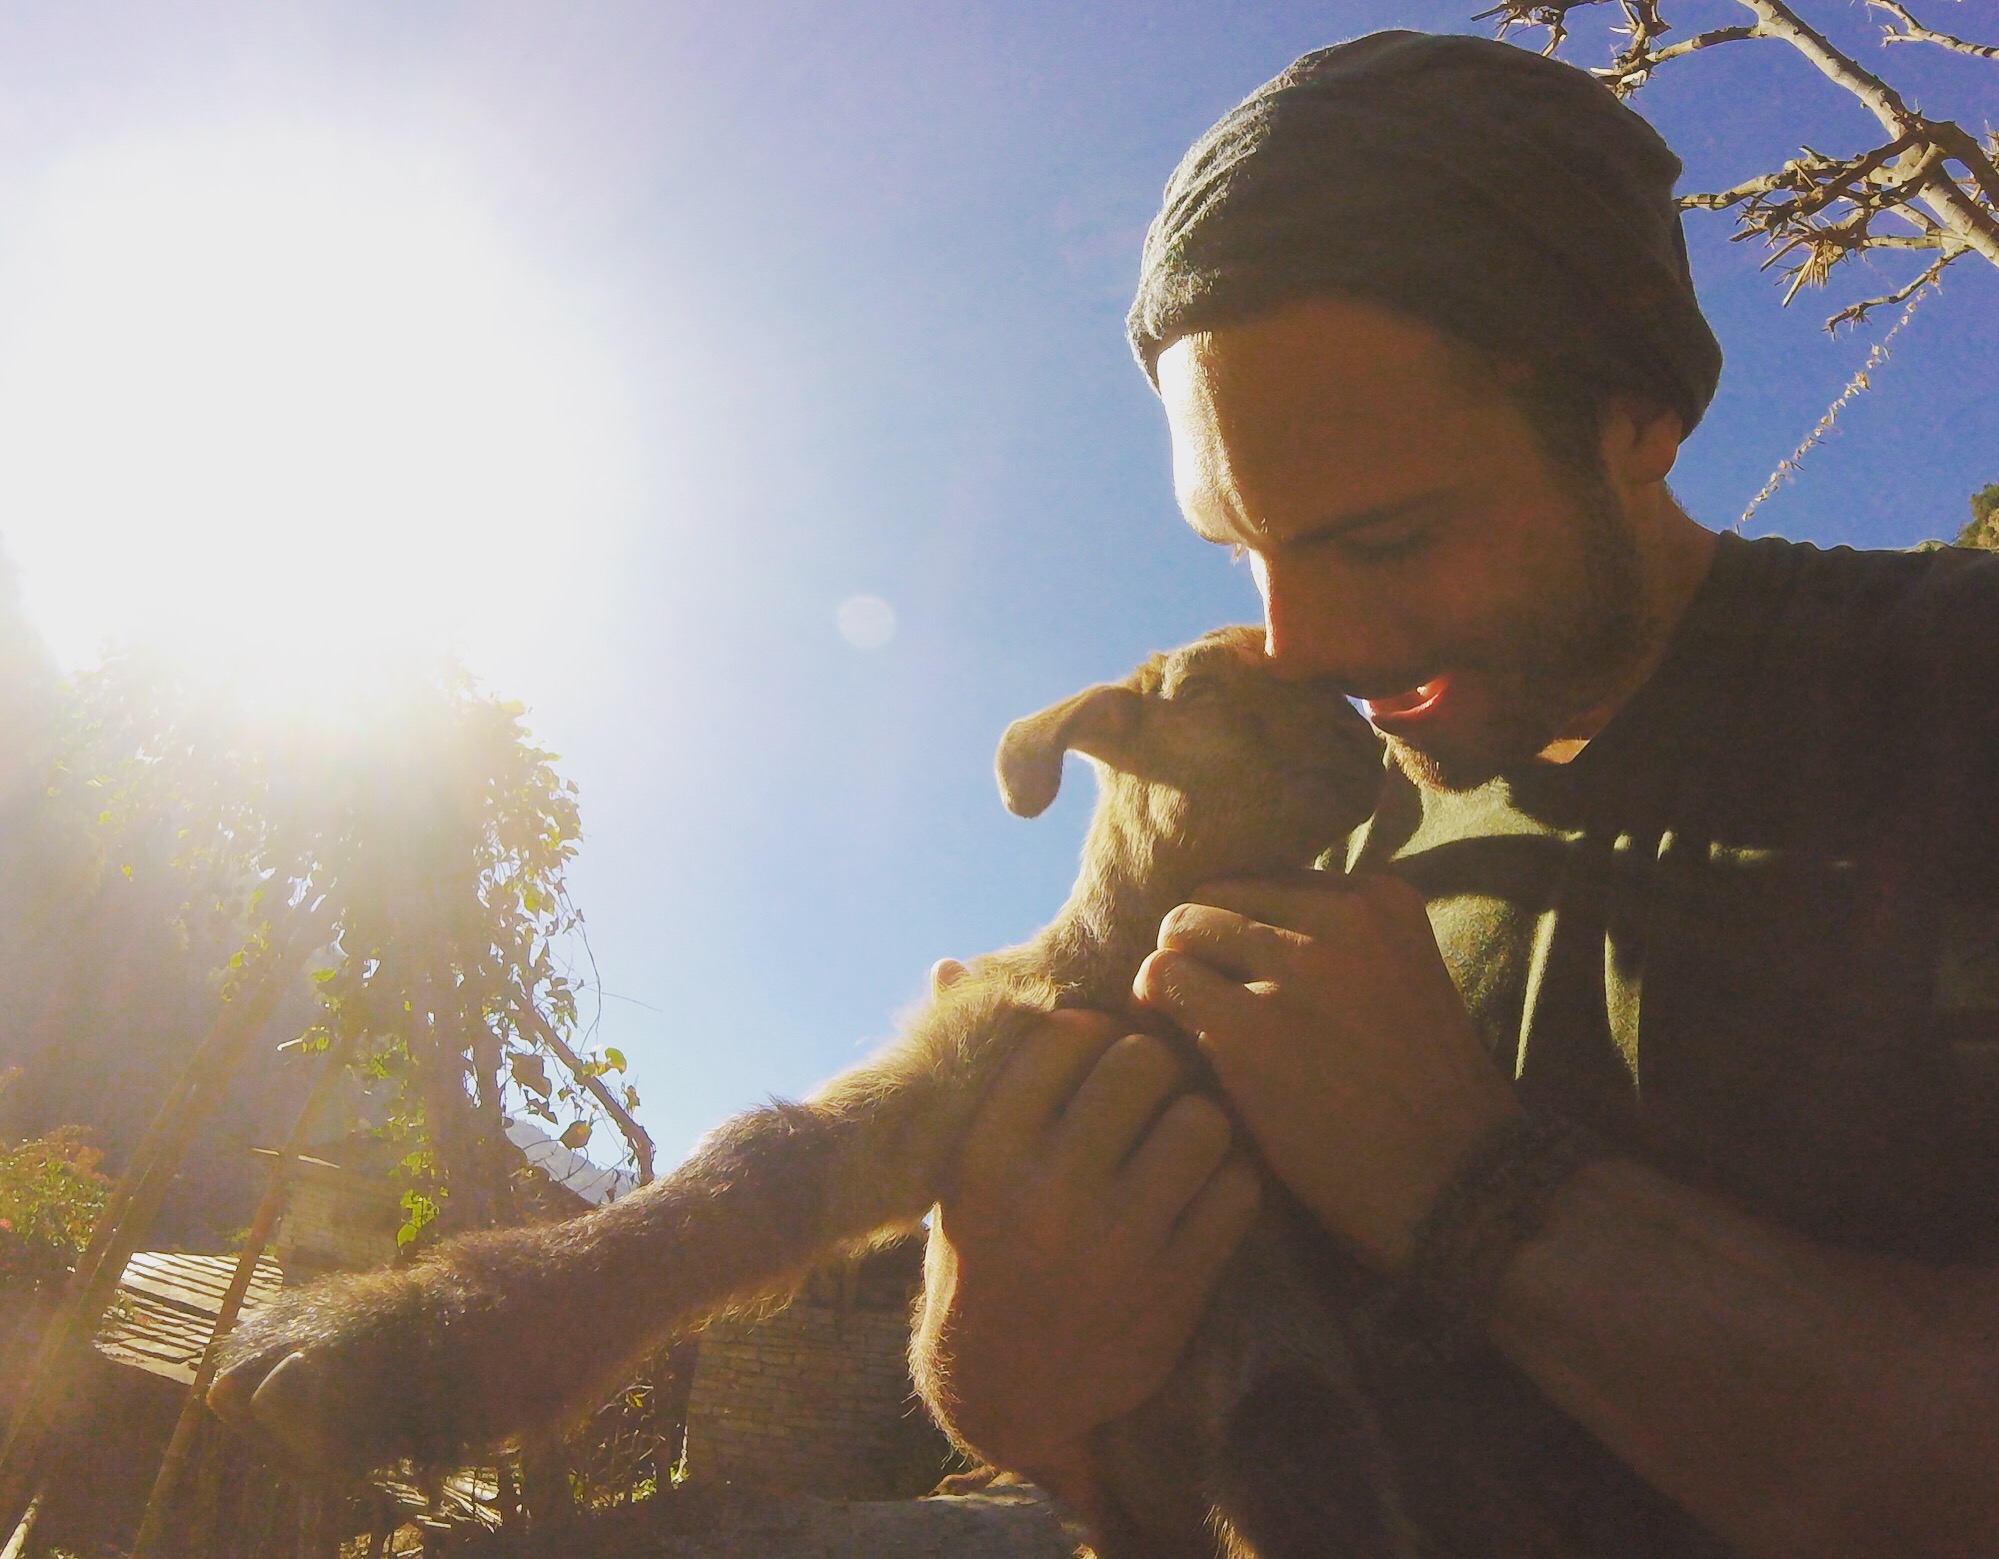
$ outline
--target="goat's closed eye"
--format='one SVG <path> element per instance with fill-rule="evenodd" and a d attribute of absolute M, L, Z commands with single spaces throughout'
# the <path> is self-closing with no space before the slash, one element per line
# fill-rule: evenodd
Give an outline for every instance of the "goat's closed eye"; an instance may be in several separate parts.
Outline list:
<path fill-rule="evenodd" d="M 1169 696 L 1175 702 L 1209 699 L 1221 696 L 1224 691 L 1221 679 L 1212 675 L 1201 673 L 1194 673 L 1184 677 L 1175 684 Z"/>

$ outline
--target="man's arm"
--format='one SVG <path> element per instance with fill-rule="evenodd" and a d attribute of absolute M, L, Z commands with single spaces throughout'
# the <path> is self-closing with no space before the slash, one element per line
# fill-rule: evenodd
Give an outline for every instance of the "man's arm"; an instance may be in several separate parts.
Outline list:
<path fill-rule="evenodd" d="M 1540 1387 L 1656 1486 L 1757 1559 L 1999 1554 L 1999 1282 L 1988 1272 L 1949 1273 L 1815 1245 L 1625 1160 L 1592 1164 L 1558 1193 L 1540 1232 L 1513 1255 L 1496 1291 L 1492 1338 Z M 1275 1172 L 1332 1228 L 1384 1272 L 1406 1265 L 1417 1224 L 1470 1149 L 1519 1107 L 1481 1050 L 1437 953 L 1419 896 L 1393 879 L 1371 879 L 1341 891 L 1219 884 L 1167 917 L 1136 993 L 1195 1032 Z"/>
<path fill-rule="evenodd" d="M 1988 1271 L 1947 1272 L 1819 1246 L 1625 1160 L 1593 1164 L 1560 1193 L 1540 1235 L 1523 1246 L 1500 1280 L 1492 1337 L 1549 1396 L 1652 1482 L 1753 1556 L 1999 1555 L 1999 1286 Z"/>

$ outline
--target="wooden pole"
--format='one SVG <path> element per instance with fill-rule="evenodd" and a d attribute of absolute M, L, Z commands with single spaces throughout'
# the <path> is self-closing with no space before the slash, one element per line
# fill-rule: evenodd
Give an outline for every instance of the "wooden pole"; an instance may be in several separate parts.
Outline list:
<path fill-rule="evenodd" d="M 292 921 L 280 945 L 272 949 L 256 981 L 230 1000 L 186 1067 L 127 1166 L 36 1355 L 0 1456 L 0 1522 L 16 1522 L 39 1486 L 49 1429 L 58 1421 L 79 1364 L 113 1298 L 126 1265 L 159 1208 L 185 1149 L 217 1103 L 250 1040 L 265 1026 L 314 945 L 315 916 L 303 914 Z"/>
<path fill-rule="evenodd" d="M 31 1499 L 19 1522 L 15 1525 L 5 1547 L 0 1549 L 0 1559 L 23 1559 L 43 1504 L 44 1494 L 39 1489 Z"/>
<path fill-rule="evenodd" d="M 266 1189 L 246 1235 L 230 1282 L 222 1298 L 216 1323 L 158 1471 L 133 1550 L 132 1559 L 151 1559 L 159 1546 L 168 1509 L 182 1468 L 206 1416 L 205 1396 L 214 1378 L 219 1348 L 234 1326 L 261 1255 L 282 1213 L 289 1174 L 343 1071 L 351 1044 L 343 1040 L 329 1047 L 326 1062 L 270 1168 Z"/>

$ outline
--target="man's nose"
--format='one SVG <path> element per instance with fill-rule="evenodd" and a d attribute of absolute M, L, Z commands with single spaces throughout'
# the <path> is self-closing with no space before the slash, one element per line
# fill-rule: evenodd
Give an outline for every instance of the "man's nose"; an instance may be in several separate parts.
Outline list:
<path fill-rule="evenodd" d="M 1287 679 L 1327 676 L 1352 687 L 1372 687 L 1415 665 L 1415 649 L 1378 596 L 1348 571 L 1318 559 L 1305 562 L 1257 557 L 1253 570 L 1265 610 L 1266 652 L 1275 673 Z"/>

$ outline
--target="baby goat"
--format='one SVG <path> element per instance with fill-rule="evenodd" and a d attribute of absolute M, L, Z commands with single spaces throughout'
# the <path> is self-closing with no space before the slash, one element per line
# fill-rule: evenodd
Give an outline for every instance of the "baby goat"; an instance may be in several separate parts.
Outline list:
<path fill-rule="evenodd" d="M 1021 1039 L 1057 1007 L 1122 1010 L 1163 915 L 1206 879 L 1304 868 L 1372 810 L 1382 755 L 1373 732 L 1329 683 L 1279 681 L 1264 668 L 1257 629 L 1224 629 L 1012 725 L 998 750 L 997 773 L 1009 809 L 1033 817 L 1056 797 L 1066 750 L 1096 759 L 1100 790 L 1073 893 L 1051 924 L 1025 945 L 974 960 L 965 976 L 938 990 L 892 1045 L 804 1100 L 753 1110 L 716 1129 L 674 1173 L 603 1208 L 561 1224 L 480 1233 L 447 1242 L 409 1267 L 329 1280 L 289 1294 L 234 1335 L 209 1401 L 224 1418 L 324 1467 L 359 1469 L 407 1456 L 435 1465 L 561 1421 L 615 1385 L 621 1366 L 666 1335 L 790 1294 L 815 1265 L 911 1230 L 937 1201 L 983 1091 Z M 1353 1383 L 1340 1328 L 1293 1269 L 1282 1198 L 1271 1195 L 1172 1387 L 1105 1434 L 1105 1456 L 1126 1530 L 1102 1534 L 1105 1555 L 1403 1553 L 1411 1548 L 1364 1400 Z M 1250 1419 L 1275 1413 L 1285 1423 L 1284 1469 L 1263 1467 L 1270 1441 Z"/>

